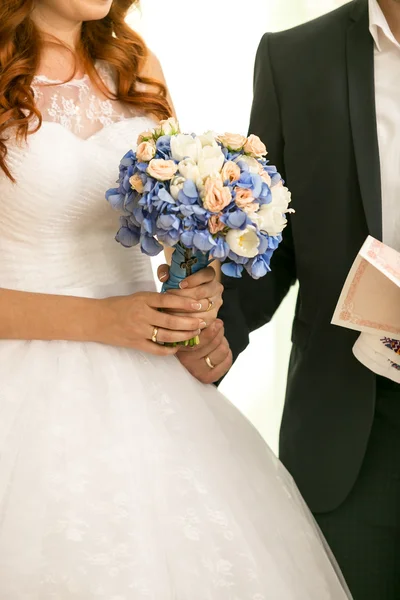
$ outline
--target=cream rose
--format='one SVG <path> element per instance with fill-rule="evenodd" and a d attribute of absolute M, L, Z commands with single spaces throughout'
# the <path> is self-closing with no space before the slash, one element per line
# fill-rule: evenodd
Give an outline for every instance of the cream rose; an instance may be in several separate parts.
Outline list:
<path fill-rule="evenodd" d="M 143 132 L 138 136 L 137 143 L 137 145 L 139 145 L 144 141 L 154 140 L 153 139 L 153 132 L 150 130 Z"/>
<path fill-rule="evenodd" d="M 185 177 L 179 176 L 179 175 L 174 177 L 171 181 L 170 186 L 170 193 L 172 197 L 176 200 L 178 199 L 179 192 L 183 189 L 183 186 L 186 180 Z"/>
<path fill-rule="evenodd" d="M 144 185 L 142 180 L 139 174 L 137 173 L 130 177 L 129 182 L 133 190 L 134 190 L 141 194 L 142 193 L 144 189 Z"/>
<path fill-rule="evenodd" d="M 171 152 L 173 159 L 179 162 L 185 159 L 189 158 L 196 162 L 197 162 L 199 154 L 202 148 L 200 140 L 196 137 L 194 138 L 190 135 L 182 134 L 178 134 L 178 135 L 171 137 Z"/>
<path fill-rule="evenodd" d="M 258 136 L 252 134 L 248 137 L 246 142 L 244 145 L 243 149 L 245 153 L 253 157 L 260 158 L 268 153 L 265 145 Z"/>
<path fill-rule="evenodd" d="M 235 202 L 238 207 L 243 209 L 244 208 L 252 204 L 253 204 L 254 200 L 251 190 L 238 187 L 236 187 L 235 190 L 236 194 L 235 195 Z"/>
<path fill-rule="evenodd" d="M 144 141 L 140 143 L 136 151 L 136 155 L 139 162 L 148 162 L 155 156 L 156 152 L 156 147 L 155 143 L 152 139 L 151 141 Z"/>
<path fill-rule="evenodd" d="M 210 233 L 214 235 L 223 230 L 225 227 L 224 223 L 220 220 L 220 215 L 213 215 L 209 218 L 208 225 L 208 226 Z"/>
<path fill-rule="evenodd" d="M 180 133 L 180 129 L 178 121 L 173 117 L 170 118 L 165 120 L 160 121 L 160 125 L 161 135 L 175 135 L 179 133 Z"/>
<path fill-rule="evenodd" d="M 194 160 L 190 159 L 184 159 L 179 163 L 178 168 L 179 172 L 185 179 L 189 179 L 195 182 L 200 178 L 200 173 L 199 168 Z"/>
<path fill-rule="evenodd" d="M 226 133 L 219 137 L 219 141 L 227 148 L 232 151 L 240 151 L 243 147 L 246 142 L 247 138 L 239 134 Z"/>
<path fill-rule="evenodd" d="M 232 161 L 228 161 L 224 164 L 221 175 L 224 182 L 227 181 L 231 183 L 239 180 L 241 172 L 239 166 L 234 162 Z"/>
<path fill-rule="evenodd" d="M 205 146 L 199 153 L 198 161 L 198 165 L 201 179 L 204 179 L 209 176 L 215 176 L 220 173 L 224 163 L 225 159 L 224 155 L 221 150 L 221 149 L 218 145 L 215 147 L 209 146 Z"/>
<path fill-rule="evenodd" d="M 178 167 L 172 160 L 154 159 L 150 161 L 147 169 L 147 173 L 152 177 L 160 181 L 166 181 L 172 179 L 176 172 Z"/>
<path fill-rule="evenodd" d="M 224 186 L 220 176 L 214 176 L 212 177 L 208 177 L 205 182 L 203 194 L 203 205 L 206 210 L 215 213 L 221 212 L 224 208 L 230 204 L 231 200 L 231 192 L 229 188 Z"/>
<path fill-rule="evenodd" d="M 251 226 L 247 226 L 244 230 L 239 230 L 233 229 L 228 232 L 226 236 L 226 240 L 231 250 L 239 256 L 250 258 L 257 256 L 260 242 L 255 228 Z"/>

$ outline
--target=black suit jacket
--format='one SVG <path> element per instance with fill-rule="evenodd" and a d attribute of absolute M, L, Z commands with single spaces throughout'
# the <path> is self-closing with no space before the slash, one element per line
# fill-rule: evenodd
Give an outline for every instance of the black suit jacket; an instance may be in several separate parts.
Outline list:
<path fill-rule="evenodd" d="M 264 35 L 256 57 L 254 99 L 251 117 L 250 131 L 260 136 L 267 146 L 271 163 L 276 164 L 292 193 L 292 207 L 297 209 L 284 233 L 284 240 L 272 259 L 272 272 L 260 280 L 224 278 L 225 296 L 221 314 L 235 358 L 247 346 L 249 333 L 270 320 L 292 284 L 298 280 L 300 288 L 293 327 L 291 356 L 286 399 L 280 437 L 280 458 L 292 474 L 313 512 L 322 512 L 334 509 L 346 498 L 356 479 L 364 456 L 373 420 L 377 378 L 353 358 L 352 348 L 358 334 L 329 324 L 347 274 L 368 233 L 381 239 L 381 190 L 375 108 L 373 42 L 369 29 L 368 0 L 355 0 L 330 14 L 289 31 Z"/>

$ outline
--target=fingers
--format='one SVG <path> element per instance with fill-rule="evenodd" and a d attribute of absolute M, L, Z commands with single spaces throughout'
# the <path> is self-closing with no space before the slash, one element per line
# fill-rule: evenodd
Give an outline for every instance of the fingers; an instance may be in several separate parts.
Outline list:
<path fill-rule="evenodd" d="M 215 382 L 222 378 L 230 368 L 232 364 L 232 354 L 227 341 L 224 336 L 224 330 L 222 322 L 219 320 L 209 328 L 202 332 L 200 337 L 201 343 L 195 349 L 189 350 L 181 348 L 177 356 L 181 362 L 190 373 L 200 381 L 207 384 Z M 205 361 L 207 356 L 213 368 Z"/>
<path fill-rule="evenodd" d="M 197 312 L 201 310 L 202 306 L 196 299 L 170 294 L 159 294 L 151 293 L 147 295 L 149 307 L 165 310 L 171 310 L 177 312 Z"/>
<path fill-rule="evenodd" d="M 180 289 L 191 289 L 201 285 L 206 284 L 212 281 L 216 278 L 216 274 L 215 270 L 211 267 L 207 267 L 190 276 L 180 283 Z"/>
<path fill-rule="evenodd" d="M 200 329 L 188 331 L 188 330 L 181 331 L 177 330 L 171 330 L 160 328 L 157 332 L 156 338 L 158 343 L 171 343 L 184 342 L 193 338 L 199 335 L 201 331 Z M 150 341 L 154 332 L 154 328 L 149 328 L 150 332 L 148 338 Z"/>
<path fill-rule="evenodd" d="M 149 316 L 147 322 L 153 327 L 163 328 L 167 330 L 182 331 L 190 332 L 195 331 L 199 332 L 206 327 L 206 322 L 196 316 L 195 318 L 184 313 L 184 316 L 180 316 L 173 314 L 161 312 L 153 310 Z M 149 338 L 151 338 L 150 334 Z"/>
<path fill-rule="evenodd" d="M 228 342 L 224 336 L 221 342 L 218 347 L 207 354 L 211 363 L 216 367 L 223 363 L 230 354 L 230 348 Z"/>
<path fill-rule="evenodd" d="M 213 369 L 209 369 L 209 373 L 205 377 L 204 382 L 209 384 L 217 381 L 221 379 L 228 372 L 232 365 L 232 353 L 229 349 L 229 353 L 223 361 L 223 362 L 218 365 Z"/>
<path fill-rule="evenodd" d="M 205 326 L 210 326 L 217 318 L 220 309 L 222 305 L 222 299 L 218 296 L 219 297 L 209 298 L 200 301 L 201 306 L 207 305 L 206 311 L 202 312 L 196 313 L 196 317 L 197 317 L 207 324 Z"/>
<path fill-rule="evenodd" d="M 222 320 L 217 320 L 208 328 L 202 331 L 200 335 L 200 344 L 194 347 L 184 347 L 180 348 L 180 351 L 185 352 L 189 352 L 198 359 L 202 359 L 213 352 L 221 343 L 224 338 L 224 329 Z"/>
<path fill-rule="evenodd" d="M 144 341 L 142 351 L 157 356 L 165 356 L 174 355 L 178 352 L 179 348 L 178 346 L 176 347 L 165 346 L 154 343 L 150 341 Z"/>
<path fill-rule="evenodd" d="M 218 296 L 219 297 L 205 298 L 199 300 L 198 305 L 202 307 L 197 311 L 191 311 L 193 315 L 202 320 L 208 321 L 210 323 L 216 319 L 219 310 L 222 305 L 222 299 Z M 187 312 L 168 311 L 167 313 L 182 316 L 188 316 Z"/>
<path fill-rule="evenodd" d="M 157 270 L 157 274 L 159 281 L 163 283 L 168 280 L 169 276 L 169 266 L 166 264 L 162 264 L 164 265 L 160 265 Z"/>
<path fill-rule="evenodd" d="M 222 303 L 222 296 L 224 289 L 223 285 L 219 281 L 215 280 L 210 283 L 198 286 L 194 288 L 184 289 L 174 289 L 168 290 L 167 295 L 176 295 L 182 297 L 189 297 L 195 300 L 199 300 L 200 301 L 206 298 L 213 298 L 220 297 Z"/>

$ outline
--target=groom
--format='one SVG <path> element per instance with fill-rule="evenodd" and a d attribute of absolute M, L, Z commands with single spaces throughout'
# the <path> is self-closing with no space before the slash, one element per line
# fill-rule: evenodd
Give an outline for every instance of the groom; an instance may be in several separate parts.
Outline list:
<path fill-rule="evenodd" d="M 284 240 L 272 259 L 272 272 L 260 280 L 225 278 L 224 305 L 220 313 L 235 358 L 247 347 L 250 332 L 269 322 L 291 286 L 298 280 L 300 286 L 292 337 L 293 344 L 280 440 L 280 457 L 293 476 L 328 540 L 356 600 L 400 600 L 400 386 L 371 373 L 354 359 L 351 349 L 359 333 L 332 326 L 330 321 L 347 274 L 368 233 L 400 251 L 400 0 L 354 0 L 328 15 L 290 31 L 264 36 L 258 50 L 255 71 L 255 86 L 250 131 L 260 136 L 267 146 L 271 163 L 276 165 L 290 188 L 296 213 L 284 233 Z"/>

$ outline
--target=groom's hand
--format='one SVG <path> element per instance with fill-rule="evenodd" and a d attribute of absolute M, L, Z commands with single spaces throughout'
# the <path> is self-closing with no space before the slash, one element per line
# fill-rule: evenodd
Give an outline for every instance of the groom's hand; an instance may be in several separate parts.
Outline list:
<path fill-rule="evenodd" d="M 197 379 L 203 383 L 208 384 L 216 382 L 226 374 L 232 365 L 232 353 L 228 343 L 224 335 L 224 329 L 223 322 L 218 319 L 209 327 L 202 331 L 200 338 L 200 344 L 193 348 L 183 346 L 176 355 L 185 368 Z"/>

